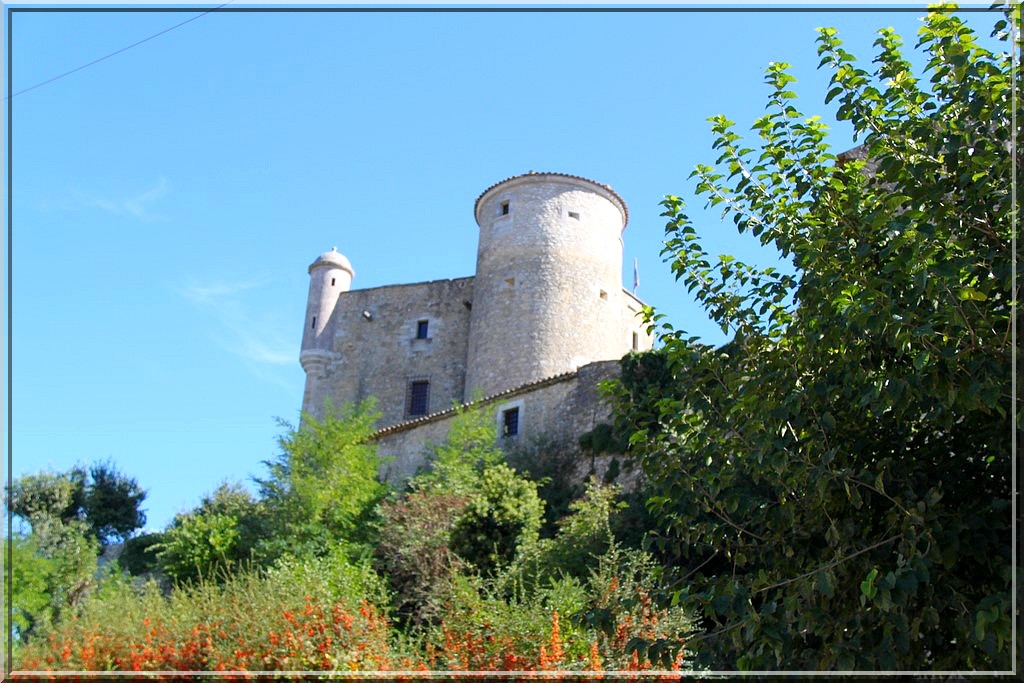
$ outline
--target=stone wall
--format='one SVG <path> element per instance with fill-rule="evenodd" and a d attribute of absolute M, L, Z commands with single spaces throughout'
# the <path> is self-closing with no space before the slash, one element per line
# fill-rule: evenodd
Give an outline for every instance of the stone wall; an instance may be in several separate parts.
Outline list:
<path fill-rule="evenodd" d="M 530 442 L 542 438 L 575 449 L 580 435 L 592 429 L 598 424 L 608 420 L 610 412 L 599 392 L 598 382 L 618 377 L 620 373 L 619 360 L 591 363 L 579 369 L 481 399 L 474 405 L 482 405 L 493 414 L 496 433 L 499 429 L 503 412 L 511 408 L 520 408 L 520 433 L 507 444 Z M 385 464 L 383 474 L 392 483 L 404 481 L 426 465 L 428 444 L 444 442 L 456 412 L 450 410 L 380 430 L 374 438 L 379 447 L 379 454 L 390 461 Z"/>
<path fill-rule="evenodd" d="M 303 410 L 320 416 L 325 398 L 340 403 L 375 397 L 385 426 L 408 419 L 409 386 L 413 380 L 429 381 L 428 413 L 444 410 L 464 400 L 466 347 L 469 333 L 469 319 L 473 296 L 473 277 L 349 291 L 339 295 L 332 322 L 335 331 L 331 358 L 317 376 L 308 375 Z M 427 339 L 417 338 L 419 321 L 427 321 Z"/>
<path fill-rule="evenodd" d="M 627 218 L 624 202 L 608 188 L 583 178 L 551 173 L 533 173 L 508 179 L 487 190 L 477 202 L 476 216 L 480 229 L 467 373 L 467 388 L 491 394 L 542 378 L 565 372 L 594 361 L 617 359 L 630 349 L 631 340 L 621 328 L 622 296 L 622 232 Z"/>

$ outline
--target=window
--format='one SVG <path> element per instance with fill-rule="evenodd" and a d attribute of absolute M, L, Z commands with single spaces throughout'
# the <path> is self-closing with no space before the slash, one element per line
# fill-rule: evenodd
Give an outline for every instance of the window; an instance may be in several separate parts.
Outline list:
<path fill-rule="evenodd" d="M 502 412 L 502 437 L 507 438 L 516 437 L 519 433 L 519 408 L 515 407 Z"/>
<path fill-rule="evenodd" d="M 510 212 L 510 205 L 509 201 L 505 201 L 501 203 L 501 215 L 508 215 Z"/>
<path fill-rule="evenodd" d="M 312 319 L 311 325 L 311 329 L 315 329 L 316 321 L 316 316 L 313 316 Z"/>
<path fill-rule="evenodd" d="M 425 380 L 415 380 L 410 382 L 409 389 L 408 406 L 407 415 L 410 417 L 422 416 L 428 414 L 429 396 L 429 381 Z"/>
<path fill-rule="evenodd" d="M 605 300 L 607 300 L 608 296 L 607 292 L 605 290 L 601 290 L 600 289 L 599 294 L 600 299 Z"/>
<path fill-rule="evenodd" d="M 632 351 L 638 351 L 639 347 L 639 338 L 637 332 L 632 332 Z"/>
<path fill-rule="evenodd" d="M 332 278 L 331 281 L 331 286 L 335 286 L 336 279 L 334 278 Z"/>
<path fill-rule="evenodd" d="M 421 320 L 417 322 L 416 339 L 428 339 L 429 325 L 429 320 Z"/>
<path fill-rule="evenodd" d="M 568 212 L 568 217 L 571 219 L 579 220 L 581 215 L 577 212 L 571 211 Z"/>

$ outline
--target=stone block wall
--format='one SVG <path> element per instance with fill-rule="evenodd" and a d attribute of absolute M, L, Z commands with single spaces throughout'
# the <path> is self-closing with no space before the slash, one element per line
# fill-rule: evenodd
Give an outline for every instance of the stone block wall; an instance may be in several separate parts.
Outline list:
<path fill-rule="evenodd" d="M 318 376 L 308 375 L 303 410 L 319 416 L 326 397 L 336 402 L 362 400 L 375 396 L 385 426 L 408 419 L 409 387 L 413 380 L 429 381 L 428 413 L 444 410 L 464 400 L 466 347 L 469 333 L 469 319 L 473 296 L 473 277 L 349 291 L 339 295 L 332 322 L 335 330 L 330 360 Z M 426 321 L 427 338 L 417 338 L 419 322 Z"/>
<path fill-rule="evenodd" d="M 520 432 L 509 444 L 545 439 L 575 450 L 580 435 L 609 419 L 610 412 L 598 388 L 600 382 L 618 377 L 620 373 L 619 360 L 591 363 L 575 371 L 566 373 L 482 399 L 476 405 L 482 405 L 494 416 L 495 432 L 499 433 L 503 411 L 513 408 L 519 408 Z M 414 421 L 383 428 L 374 438 L 381 456 L 389 460 L 384 466 L 382 473 L 387 480 L 394 483 L 406 480 L 427 464 L 428 445 L 444 442 L 455 414 L 453 410 Z"/>

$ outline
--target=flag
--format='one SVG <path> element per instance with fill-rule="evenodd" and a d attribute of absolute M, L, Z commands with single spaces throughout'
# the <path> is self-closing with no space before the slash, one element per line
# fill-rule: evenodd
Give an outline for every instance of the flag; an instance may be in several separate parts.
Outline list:
<path fill-rule="evenodd" d="M 633 293 L 635 296 L 639 283 L 638 262 L 636 256 L 634 259 L 634 268 L 633 289 Z"/>

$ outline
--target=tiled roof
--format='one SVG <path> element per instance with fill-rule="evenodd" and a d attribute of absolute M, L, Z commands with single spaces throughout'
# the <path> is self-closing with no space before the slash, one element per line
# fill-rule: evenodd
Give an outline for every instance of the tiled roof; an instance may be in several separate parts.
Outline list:
<path fill-rule="evenodd" d="M 527 383 L 483 397 L 479 399 L 443 410 L 392 425 L 378 430 L 369 436 L 371 440 L 393 433 L 403 431 L 448 417 L 463 408 L 484 404 L 562 382 L 572 378 L 578 374 L 578 370 L 572 370 L 542 379 Z"/>
<path fill-rule="evenodd" d="M 484 190 L 477 198 L 474 204 L 474 216 L 480 201 L 486 194 L 496 187 L 512 180 L 537 175 L 549 175 L 581 180 L 599 187 L 605 190 L 615 197 L 622 206 L 624 214 L 623 230 L 628 223 L 629 217 L 629 211 L 626 203 L 619 194 L 614 191 L 609 185 L 599 183 L 591 179 L 576 175 L 554 172 L 540 172 L 530 171 L 527 173 L 509 177 L 493 184 Z"/>

